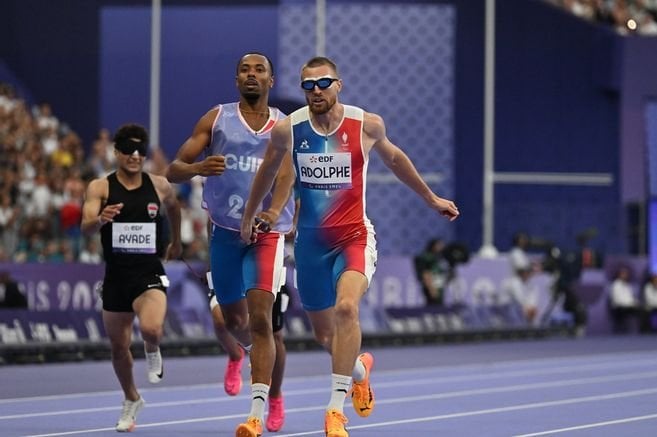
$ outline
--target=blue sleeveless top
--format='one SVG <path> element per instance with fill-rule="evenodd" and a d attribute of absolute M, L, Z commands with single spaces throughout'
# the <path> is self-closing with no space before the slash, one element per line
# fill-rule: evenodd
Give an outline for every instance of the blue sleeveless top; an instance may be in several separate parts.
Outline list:
<path fill-rule="evenodd" d="M 225 156 L 226 168 L 222 175 L 208 177 L 204 183 L 202 207 L 207 210 L 213 223 L 218 226 L 232 230 L 239 231 L 244 208 L 256 172 L 262 162 L 270 136 L 271 131 L 277 120 L 286 117 L 276 108 L 269 107 L 270 118 L 261 130 L 255 131 L 249 127 L 239 111 L 238 102 L 218 106 L 219 110 L 213 126 L 211 142 L 205 152 L 205 156 L 220 155 Z M 291 229 L 294 210 L 294 200 L 292 195 L 281 212 L 277 223 L 271 229 L 276 232 L 286 233 Z M 269 208 L 272 196 L 269 192 L 257 210 L 258 212 Z"/>

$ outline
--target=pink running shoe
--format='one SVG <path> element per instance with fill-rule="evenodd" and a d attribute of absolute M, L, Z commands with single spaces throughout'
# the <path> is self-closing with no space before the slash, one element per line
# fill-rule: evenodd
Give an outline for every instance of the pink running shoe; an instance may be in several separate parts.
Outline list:
<path fill-rule="evenodd" d="M 241 370 L 243 363 L 245 355 L 244 351 L 240 349 L 241 355 L 240 359 L 234 361 L 229 359 L 224 376 L 224 388 L 226 393 L 230 396 L 234 396 L 238 395 L 242 387 L 242 383 Z"/>
<path fill-rule="evenodd" d="M 279 431 L 282 427 L 284 423 L 285 415 L 283 398 L 282 394 L 278 397 L 269 397 L 269 407 L 268 414 L 266 422 L 266 426 L 267 430 L 271 432 L 275 432 Z"/>

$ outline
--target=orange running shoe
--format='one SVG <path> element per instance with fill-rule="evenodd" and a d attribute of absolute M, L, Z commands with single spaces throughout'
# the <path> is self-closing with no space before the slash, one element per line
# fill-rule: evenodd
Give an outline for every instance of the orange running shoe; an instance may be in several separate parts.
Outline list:
<path fill-rule="evenodd" d="M 343 414 L 336 410 L 327 410 L 325 417 L 325 433 L 326 437 L 348 437 L 349 435 L 345 428 L 345 424 L 348 422 L 347 418 Z"/>
<path fill-rule="evenodd" d="M 234 361 L 229 359 L 225 372 L 224 377 L 224 388 L 226 393 L 230 396 L 234 396 L 238 395 L 241 390 L 242 386 L 242 381 L 241 370 L 245 356 L 245 352 L 240 348 L 241 355 L 240 359 Z"/>
<path fill-rule="evenodd" d="M 263 431 L 261 421 L 257 418 L 253 417 L 249 417 L 246 422 L 239 425 L 236 429 L 235 433 L 235 437 L 258 437 L 262 436 Z"/>
<path fill-rule="evenodd" d="M 374 408 L 375 402 L 374 394 L 370 384 L 370 374 L 373 367 L 374 361 L 372 354 L 368 353 L 362 353 L 359 357 L 366 370 L 365 378 L 359 382 L 353 381 L 351 392 L 352 404 L 357 414 L 362 417 L 368 417 Z"/>
<path fill-rule="evenodd" d="M 267 430 L 271 432 L 275 432 L 279 431 L 283 427 L 285 415 L 283 397 L 281 393 L 281 396 L 277 397 L 269 397 L 269 407 L 268 414 L 266 422 L 266 426 Z"/>

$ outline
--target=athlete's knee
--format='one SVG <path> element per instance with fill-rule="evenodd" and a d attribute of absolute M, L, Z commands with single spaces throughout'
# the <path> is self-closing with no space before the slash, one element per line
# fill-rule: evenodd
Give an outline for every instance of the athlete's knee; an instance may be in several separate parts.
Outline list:
<path fill-rule="evenodd" d="M 332 352 L 332 336 L 319 335 L 315 335 L 315 339 L 317 343 L 330 353 Z"/>
<path fill-rule="evenodd" d="M 114 341 L 110 340 L 110 346 L 111 356 L 113 360 L 122 360 L 126 358 L 131 358 L 130 346 L 130 342 L 118 341 Z"/>
<path fill-rule="evenodd" d="M 151 324 L 147 324 L 141 325 L 140 329 L 142 337 L 146 342 L 153 344 L 159 344 L 160 341 L 163 335 L 163 329 L 161 325 L 157 324 Z"/>
<path fill-rule="evenodd" d="M 250 316 L 250 328 L 253 335 L 267 336 L 271 336 L 272 332 L 271 311 L 265 313 L 254 312 Z"/>
<path fill-rule="evenodd" d="M 339 299 L 334 307 L 336 319 L 340 321 L 351 320 L 357 320 L 359 316 L 359 308 L 357 303 L 351 300 L 347 299 Z"/>
<path fill-rule="evenodd" d="M 313 333 L 314 333 L 314 337 L 317 343 L 319 344 L 326 350 L 330 353 L 332 349 L 333 330 L 329 329 L 315 329 Z"/>
<path fill-rule="evenodd" d="M 226 329 L 231 332 L 242 331 L 248 328 L 249 319 L 247 314 L 241 314 L 231 313 L 224 315 L 225 325 Z"/>
<path fill-rule="evenodd" d="M 274 341 L 277 343 L 284 344 L 284 339 L 283 330 L 281 329 L 277 331 L 274 331 L 273 333 Z"/>

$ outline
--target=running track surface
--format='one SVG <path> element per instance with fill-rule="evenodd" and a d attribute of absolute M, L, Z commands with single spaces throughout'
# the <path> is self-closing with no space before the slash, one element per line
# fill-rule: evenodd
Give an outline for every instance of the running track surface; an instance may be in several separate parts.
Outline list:
<path fill-rule="evenodd" d="M 344 405 L 351 437 L 444 436 L 657 436 L 657 353 L 654 336 L 570 338 L 374 349 L 375 365 L 371 378 L 376 397 L 376 408 L 367 420 L 356 416 L 348 400 Z M 114 425 L 119 415 L 122 398 L 109 361 L 0 367 L 0 436 L 116 436 Z M 139 416 L 134 436 L 232 436 L 235 426 L 244 419 L 250 405 L 248 383 L 237 397 L 227 397 L 221 384 L 227 357 L 213 356 L 165 359 L 165 380 L 157 386 L 147 385 L 143 359 L 135 362 L 136 380 L 146 404 Z M 284 389 L 287 417 L 283 430 L 265 436 L 323 436 L 323 415 L 329 394 L 330 374 L 328 354 L 318 351 L 289 353 Z M 248 381 L 248 366 L 244 366 L 243 377 Z"/>

